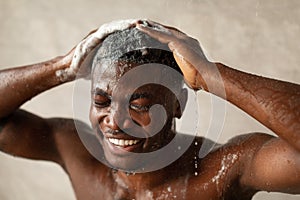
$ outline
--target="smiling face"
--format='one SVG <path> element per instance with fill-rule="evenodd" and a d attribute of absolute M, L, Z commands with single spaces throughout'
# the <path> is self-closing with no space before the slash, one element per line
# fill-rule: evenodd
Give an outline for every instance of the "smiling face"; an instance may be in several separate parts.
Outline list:
<path fill-rule="evenodd" d="M 102 146 L 106 160 L 115 168 L 124 169 L 132 169 L 142 167 L 142 163 L 134 157 L 132 153 L 145 153 L 154 151 L 164 146 L 170 142 L 174 136 L 172 129 L 172 124 L 174 117 L 181 117 L 181 109 L 175 95 L 167 88 L 157 84 L 147 84 L 137 88 L 135 84 L 138 79 L 142 79 L 142 74 L 134 73 L 135 78 L 132 77 L 126 78 L 126 84 L 120 84 L 120 79 L 127 75 L 126 67 L 115 64 L 116 65 L 102 66 L 100 71 L 94 73 L 91 96 L 92 100 L 90 112 L 90 119 L 93 127 Z M 156 80 L 160 75 L 159 69 L 155 69 L 154 74 L 157 74 Z M 162 105 L 156 110 L 152 108 L 158 105 Z M 106 69 L 104 74 L 102 69 Z M 162 114 L 161 110 L 165 111 Z"/>
<path fill-rule="evenodd" d="M 172 127 L 174 117 L 181 117 L 181 110 L 177 96 L 185 96 L 182 87 L 183 78 L 178 78 L 174 79 L 167 70 L 162 67 L 152 66 L 152 63 L 161 63 L 162 65 L 175 66 L 179 69 L 170 51 L 165 51 L 158 49 L 145 48 L 145 40 L 152 40 L 135 30 L 128 30 L 108 36 L 104 41 L 96 54 L 93 65 L 92 84 L 91 96 L 92 100 L 90 111 L 90 120 L 95 133 L 103 149 L 104 155 L 109 164 L 118 169 L 131 170 L 137 169 L 152 163 L 144 163 L 134 155 L 138 154 L 152 152 L 168 144 L 175 136 Z M 172 86 L 171 90 L 159 83 L 168 80 Z M 123 46 L 139 49 L 127 53 Z M 130 43 L 122 45 L 116 45 L 116 40 L 120 40 L 125 41 Z M 148 63 L 146 70 L 136 70 L 142 65 Z M 141 84 L 145 79 L 149 79 L 147 84 Z M 132 40 L 136 36 L 138 41 Z M 124 52 L 125 50 L 125 54 L 119 55 Z"/>

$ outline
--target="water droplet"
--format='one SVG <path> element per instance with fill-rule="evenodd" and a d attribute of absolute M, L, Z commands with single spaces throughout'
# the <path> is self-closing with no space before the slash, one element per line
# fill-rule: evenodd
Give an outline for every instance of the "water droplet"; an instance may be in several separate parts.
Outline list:
<path fill-rule="evenodd" d="M 136 173 L 134 172 L 129 171 L 127 172 L 126 173 L 127 176 L 132 175 L 134 175 Z"/>
<path fill-rule="evenodd" d="M 198 144 L 198 142 L 196 140 L 195 143 L 194 143 L 196 147 Z"/>
<path fill-rule="evenodd" d="M 197 176 L 198 176 L 198 172 L 195 172 L 194 175 Z"/>
<path fill-rule="evenodd" d="M 181 150 L 181 146 L 178 146 L 178 150 Z"/>
<path fill-rule="evenodd" d="M 171 192 L 172 190 L 170 186 L 167 188 L 168 192 Z"/>

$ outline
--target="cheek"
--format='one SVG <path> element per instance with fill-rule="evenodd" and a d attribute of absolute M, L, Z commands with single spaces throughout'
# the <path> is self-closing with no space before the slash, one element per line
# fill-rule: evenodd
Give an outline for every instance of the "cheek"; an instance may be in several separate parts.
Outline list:
<path fill-rule="evenodd" d="M 95 113 L 91 110 L 90 109 L 89 118 L 89 119 L 93 128 L 96 126 L 96 122 L 97 122 Z"/>
<path fill-rule="evenodd" d="M 97 125 L 98 127 L 98 125 L 101 120 L 102 117 L 103 119 L 103 115 L 101 111 L 100 113 L 96 108 L 92 107 L 91 107 L 89 115 L 89 118 L 93 128 L 95 128 Z"/>
<path fill-rule="evenodd" d="M 151 120 L 150 116 L 148 112 L 139 113 L 132 111 L 130 113 L 131 121 L 132 119 L 134 123 L 139 124 L 137 125 L 144 127 L 142 126 L 146 126 L 150 124 Z"/>

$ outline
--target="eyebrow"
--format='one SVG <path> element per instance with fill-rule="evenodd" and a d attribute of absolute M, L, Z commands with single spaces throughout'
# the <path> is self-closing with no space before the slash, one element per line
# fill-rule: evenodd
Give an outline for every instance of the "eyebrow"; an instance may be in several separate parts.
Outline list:
<path fill-rule="evenodd" d="M 148 93 L 144 92 L 146 93 L 133 93 L 130 98 L 130 101 L 136 100 L 137 99 L 148 98 L 148 99 L 152 97 L 152 95 Z"/>
<path fill-rule="evenodd" d="M 144 93 L 134 93 L 131 95 L 128 96 L 131 98 L 126 98 L 131 100 L 129 101 L 133 101 L 133 100 L 145 98 L 149 99 L 153 96 L 152 95 L 146 92 L 142 92 Z M 112 98 L 112 96 L 108 94 L 108 93 L 101 89 L 97 88 L 96 88 L 91 91 L 91 93 L 94 95 L 98 95 L 106 97 L 110 99 Z"/>

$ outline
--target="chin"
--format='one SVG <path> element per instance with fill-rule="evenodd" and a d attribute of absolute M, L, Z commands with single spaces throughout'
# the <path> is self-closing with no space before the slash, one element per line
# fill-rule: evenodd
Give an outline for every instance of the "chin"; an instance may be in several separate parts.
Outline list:
<path fill-rule="evenodd" d="M 128 172 L 141 171 L 141 169 L 143 169 L 146 163 L 142 163 L 144 162 L 137 158 L 133 155 L 124 156 L 114 155 L 109 152 L 104 151 L 104 153 L 105 157 L 111 168 L 112 168 Z"/>
<path fill-rule="evenodd" d="M 162 138 L 153 136 L 155 137 L 145 139 L 141 139 L 133 138 L 137 141 L 128 143 L 121 142 L 112 137 L 110 134 L 109 138 L 102 134 L 100 130 L 98 130 L 97 138 L 101 144 L 105 159 L 109 167 L 120 170 L 128 172 L 142 172 L 146 170 L 144 169 L 152 168 L 153 162 L 158 159 L 148 154 L 149 153 L 155 151 L 161 148 L 168 143 L 171 139 L 165 141 L 166 144 L 162 143 L 158 143 L 157 141 L 162 141 Z M 126 136 L 127 140 L 130 136 Z M 120 140 L 125 139 L 119 137 Z"/>

